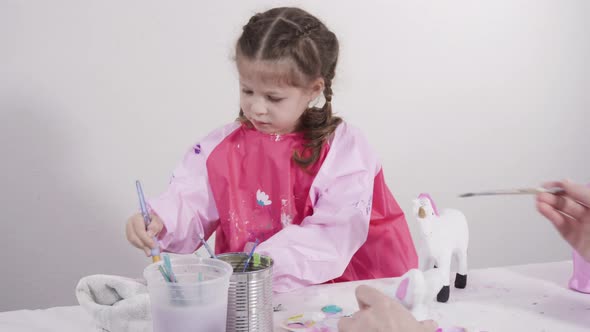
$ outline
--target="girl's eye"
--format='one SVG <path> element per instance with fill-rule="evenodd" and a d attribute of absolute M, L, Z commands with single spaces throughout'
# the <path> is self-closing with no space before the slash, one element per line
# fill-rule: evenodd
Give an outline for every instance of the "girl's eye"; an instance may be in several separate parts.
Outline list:
<path fill-rule="evenodd" d="M 272 102 L 275 103 L 277 103 L 283 100 L 285 98 L 279 98 L 271 96 L 267 96 L 267 99 Z"/>
<path fill-rule="evenodd" d="M 242 88 L 242 93 L 246 94 L 247 95 L 251 95 L 253 92 L 251 90 L 243 89 Z"/>

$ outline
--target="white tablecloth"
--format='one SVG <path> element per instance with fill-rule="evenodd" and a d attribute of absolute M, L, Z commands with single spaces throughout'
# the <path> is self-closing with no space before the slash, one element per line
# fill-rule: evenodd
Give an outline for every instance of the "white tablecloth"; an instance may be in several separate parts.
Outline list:
<path fill-rule="evenodd" d="M 571 261 L 474 270 L 469 272 L 467 289 L 461 290 L 452 288 L 449 303 L 435 303 L 431 311 L 433 317 L 442 326 L 460 326 L 476 331 L 590 331 L 590 294 L 577 293 L 566 288 L 572 269 Z M 354 288 L 360 284 L 368 284 L 391 294 L 394 292 L 394 278 L 368 281 L 314 286 L 292 293 L 275 295 L 274 302 L 283 306 L 286 310 L 275 313 L 275 321 L 276 331 L 283 331 L 277 326 L 286 318 L 298 313 L 319 311 L 326 304 L 335 304 L 343 307 L 345 312 L 351 312 L 357 309 L 354 297 Z M 91 319 L 81 307 L 76 306 L 56 307 L 43 310 L 21 310 L 0 313 L 0 331 L 7 332 L 51 331 L 70 332 L 94 331 L 94 325 Z"/>

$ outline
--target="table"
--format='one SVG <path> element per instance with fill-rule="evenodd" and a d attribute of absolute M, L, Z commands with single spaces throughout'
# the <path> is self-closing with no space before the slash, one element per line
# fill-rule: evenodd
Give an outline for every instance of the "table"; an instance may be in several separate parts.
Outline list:
<path fill-rule="evenodd" d="M 460 326 L 472 331 L 552 331 L 561 332 L 590 331 L 590 294 L 583 294 L 567 289 L 567 283 L 572 271 L 572 261 L 557 262 L 472 270 L 469 274 L 467 288 L 463 290 L 451 288 L 451 295 L 448 303 L 434 303 L 431 312 L 432 317 L 443 327 Z M 380 279 L 375 280 L 313 286 L 291 293 L 274 295 L 274 305 L 280 303 L 285 310 L 274 314 L 275 331 L 284 331 L 278 326 L 283 320 L 298 313 L 318 311 L 327 304 L 335 304 L 341 306 L 346 314 L 357 309 L 354 290 L 359 284 L 368 284 L 390 294 L 394 293 L 398 279 Z M 37 310 L 20 310 L 0 313 L 0 331 L 21 332 L 53 331 L 68 332 L 95 331 L 94 325 L 89 315 L 79 306 L 69 306 Z"/>

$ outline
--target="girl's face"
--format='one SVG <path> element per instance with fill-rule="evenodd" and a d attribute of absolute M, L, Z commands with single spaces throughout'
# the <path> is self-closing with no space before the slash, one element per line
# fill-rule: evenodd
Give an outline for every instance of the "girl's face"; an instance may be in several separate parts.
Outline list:
<path fill-rule="evenodd" d="M 309 103 L 316 98 L 323 89 L 323 79 L 318 79 L 307 88 L 293 86 L 281 81 L 279 77 L 287 76 L 290 65 L 285 63 L 261 61 L 252 61 L 245 59 L 238 59 L 238 66 L 240 89 L 240 106 L 244 115 L 258 131 L 270 134 L 287 134 L 296 130 L 301 116 L 308 107 Z"/>

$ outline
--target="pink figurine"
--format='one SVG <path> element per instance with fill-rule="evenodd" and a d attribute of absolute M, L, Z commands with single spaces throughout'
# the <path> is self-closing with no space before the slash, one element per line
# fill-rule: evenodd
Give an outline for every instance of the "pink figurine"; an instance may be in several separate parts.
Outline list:
<path fill-rule="evenodd" d="M 590 262 L 587 262 L 578 252 L 574 250 L 573 253 L 573 267 L 574 269 L 573 274 L 569 282 L 569 287 L 574 290 L 584 293 L 590 293 Z"/>
<path fill-rule="evenodd" d="M 578 252 L 574 250 L 573 253 L 573 274 L 569 282 L 569 287 L 574 290 L 584 293 L 590 293 L 590 262 L 586 261 Z M 585 186 L 590 187 L 590 183 Z"/>

